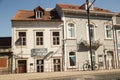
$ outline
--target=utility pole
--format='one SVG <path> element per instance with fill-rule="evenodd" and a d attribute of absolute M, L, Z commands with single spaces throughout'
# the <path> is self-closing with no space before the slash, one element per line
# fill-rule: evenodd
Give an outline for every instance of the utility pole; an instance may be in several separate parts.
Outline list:
<path fill-rule="evenodd" d="M 92 53 L 92 46 L 91 41 L 92 43 L 91 39 L 91 35 L 90 22 L 90 9 L 93 4 L 95 1 L 95 0 L 90 4 L 90 0 L 86 0 L 87 8 L 87 12 L 88 24 L 89 37 L 89 43 L 90 47 L 89 45 L 90 54 L 91 64 L 91 70 L 94 70 L 93 66 Z"/>

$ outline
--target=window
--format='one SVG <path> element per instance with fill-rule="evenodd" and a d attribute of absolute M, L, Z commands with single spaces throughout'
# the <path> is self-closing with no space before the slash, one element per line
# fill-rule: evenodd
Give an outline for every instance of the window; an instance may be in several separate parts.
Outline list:
<path fill-rule="evenodd" d="M 75 38 L 75 28 L 74 24 L 70 23 L 68 25 L 68 37 L 71 38 Z"/>
<path fill-rule="evenodd" d="M 20 46 L 21 45 L 25 46 L 26 44 L 26 32 L 19 32 L 18 36 L 19 34 L 19 37 L 20 41 L 19 39 L 20 42 Z"/>
<path fill-rule="evenodd" d="M 54 69 L 54 71 L 60 71 L 61 69 L 60 63 L 60 59 L 53 59 Z"/>
<path fill-rule="evenodd" d="M 111 38 L 112 37 L 111 34 L 111 27 L 112 26 L 108 25 L 106 27 L 106 38 Z"/>
<path fill-rule="evenodd" d="M 90 32 L 91 40 L 94 40 L 94 25 L 91 25 L 90 23 Z"/>
<path fill-rule="evenodd" d="M 60 43 L 60 36 L 59 32 L 54 32 L 52 33 L 53 39 L 53 45 L 59 45 Z"/>
<path fill-rule="evenodd" d="M 40 11 L 36 11 L 36 18 L 41 18 L 42 16 L 42 12 Z"/>
<path fill-rule="evenodd" d="M 36 45 L 43 45 L 43 32 L 36 32 Z"/>
<path fill-rule="evenodd" d="M 89 31 L 88 31 L 90 25 L 90 35 L 92 41 L 95 40 L 95 26 L 92 24 L 91 24 L 88 26 L 87 24 L 87 28 L 88 40 L 89 38 Z"/>
<path fill-rule="evenodd" d="M 117 31 L 117 43 L 120 44 L 120 31 Z"/>
<path fill-rule="evenodd" d="M 76 57 L 75 52 L 70 52 L 69 54 L 69 58 L 70 66 L 75 66 L 76 64 Z"/>

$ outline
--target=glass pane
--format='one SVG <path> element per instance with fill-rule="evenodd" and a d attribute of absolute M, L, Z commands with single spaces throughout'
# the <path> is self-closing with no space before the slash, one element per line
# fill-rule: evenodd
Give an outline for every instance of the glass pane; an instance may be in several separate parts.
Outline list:
<path fill-rule="evenodd" d="M 21 37 L 22 36 L 26 36 L 26 32 L 19 32 L 19 36 Z"/>
<path fill-rule="evenodd" d="M 59 32 L 53 32 L 53 36 L 59 36 Z"/>
<path fill-rule="evenodd" d="M 76 64 L 76 57 L 74 52 L 70 52 L 69 55 L 70 62 L 70 66 L 75 66 Z"/>
<path fill-rule="evenodd" d="M 36 36 L 43 36 L 43 32 L 36 32 Z"/>
<path fill-rule="evenodd" d="M 71 23 L 69 24 L 68 25 L 69 37 L 75 37 L 75 29 L 74 24 Z"/>

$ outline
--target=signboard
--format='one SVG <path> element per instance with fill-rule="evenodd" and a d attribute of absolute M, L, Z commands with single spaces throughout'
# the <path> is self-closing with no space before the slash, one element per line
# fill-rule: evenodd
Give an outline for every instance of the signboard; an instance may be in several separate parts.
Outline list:
<path fill-rule="evenodd" d="M 42 56 L 40 57 L 47 55 L 47 48 L 35 48 L 31 50 L 31 56 L 33 57 L 38 56 Z"/>

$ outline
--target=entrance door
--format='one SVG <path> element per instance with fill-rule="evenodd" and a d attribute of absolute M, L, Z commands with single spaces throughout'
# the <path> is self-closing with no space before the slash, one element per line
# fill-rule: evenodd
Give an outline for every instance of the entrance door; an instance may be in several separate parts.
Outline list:
<path fill-rule="evenodd" d="M 42 60 L 37 60 L 37 72 L 44 72 L 44 61 Z"/>
<path fill-rule="evenodd" d="M 61 71 L 60 59 L 55 59 L 53 60 L 54 68 L 55 73 L 57 71 Z"/>
<path fill-rule="evenodd" d="M 112 51 L 108 51 L 107 54 L 107 67 L 108 69 L 112 69 L 113 67 L 113 52 Z"/>
<path fill-rule="evenodd" d="M 18 73 L 26 73 L 26 60 L 18 60 Z"/>

